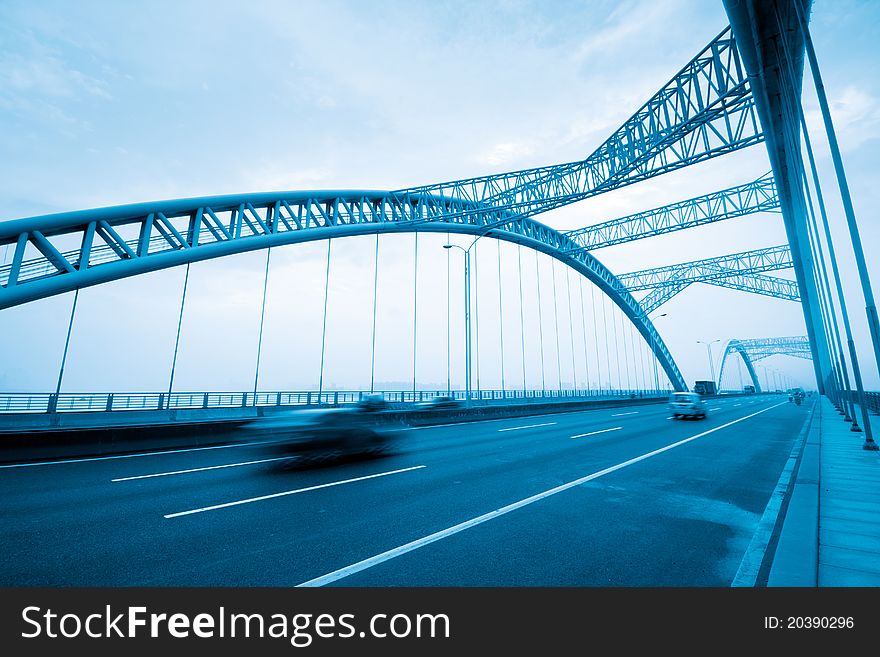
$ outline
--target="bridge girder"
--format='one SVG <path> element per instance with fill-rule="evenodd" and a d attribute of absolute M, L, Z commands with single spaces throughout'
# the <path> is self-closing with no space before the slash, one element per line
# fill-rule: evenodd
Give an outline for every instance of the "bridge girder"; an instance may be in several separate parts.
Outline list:
<path fill-rule="evenodd" d="M 585 250 L 595 250 L 667 233 L 761 212 L 779 210 L 779 203 L 772 174 L 768 173 L 754 181 L 689 199 L 567 232 Z"/>

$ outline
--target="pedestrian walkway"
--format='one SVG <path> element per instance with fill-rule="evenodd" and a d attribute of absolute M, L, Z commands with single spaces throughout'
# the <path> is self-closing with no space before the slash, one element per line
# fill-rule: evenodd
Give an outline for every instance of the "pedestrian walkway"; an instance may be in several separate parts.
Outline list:
<path fill-rule="evenodd" d="M 880 587 L 880 452 L 863 450 L 864 434 L 850 431 L 850 427 L 827 398 L 821 397 L 816 405 L 779 535 L 767 582 L 767 586 Z M 880 417 L 873 415 L 875 434 L 880 430 Z"/>

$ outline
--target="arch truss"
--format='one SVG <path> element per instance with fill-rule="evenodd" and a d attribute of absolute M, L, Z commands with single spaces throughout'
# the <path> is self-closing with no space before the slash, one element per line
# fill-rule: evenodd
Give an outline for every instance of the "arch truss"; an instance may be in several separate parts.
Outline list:
<path fill-rule="evenodd" d="M 774 355 L 784 355 L 807 360 L 812 360 L 812 352 L 808 336 L 791 336 L 789 337 L 780 337 L 740 340 L 735 339 L 729 340 L 724 349 L 717 383 L 719 388 L 723 377 L 725 366 L 729 356 L 738 354 L 745 365 L 756 391 L 761 392 L 761 387 L 757 374 L 754 368 L 756 362 Z"/>

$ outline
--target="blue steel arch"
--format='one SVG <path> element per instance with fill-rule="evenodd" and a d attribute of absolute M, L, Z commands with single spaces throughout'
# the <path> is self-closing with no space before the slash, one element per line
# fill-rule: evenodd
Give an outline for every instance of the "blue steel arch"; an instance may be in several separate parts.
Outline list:
<path fill-rule="evenodd" d="M 737 353 L 743 360 L 756 392 L 761 392 L 761 386 L 751 358 L 746 347 L 740 340 L 733 339 L 728 341 L 724 349 L 717 383 L 719 390 L 723 375 L 724 369 L 728 356 Z"/>
<path fill-rule="evenodd" d="M 530 218 L 510 218 L 500 226 L 497 220 L 506 218 L 504 210 L 485 213 L 462 212 L 462 205 L 471 203 L 431 194 L 418 195 L 379 191 L 296 192 L 262 193 L 172 200 L 103 208 L 27 218 L 0 223 L 0 245 L 16 245 L 11 264 L 0 267 L 0 309 L 123 278 L 205 260 L 282 245 L 342 237 L 382 233 L 431 232 L 482 235 L 522 245 L 551 256 L 597 285 L 622 311 L 648 343 L 676 391 L 688 389 L 666 345 L 634 297 L 616 277 L 592 255 L 580 249 L 570 237 Z M 52 242 L 76 239 L 80 247 L 63 252 Z M 25 261 L 24 257 L 28 244 L 36 248 L 40 255 Z M 137 234 L 137 238 L 124 239 L 124 233 Z"/>

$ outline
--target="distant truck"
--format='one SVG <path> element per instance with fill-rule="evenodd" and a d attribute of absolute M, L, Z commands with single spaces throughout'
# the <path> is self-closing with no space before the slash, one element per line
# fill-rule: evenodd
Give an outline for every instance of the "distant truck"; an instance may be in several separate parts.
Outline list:
<path fill-rule="evenodd" d="M 756 392 L 755 387 L 754 385 L 745 385 L 743 388 L 743 392 L 746 394 L 752 394 Z"/>
<path fill-rule="evenodd" d="M 716 386 L 714 381 L 699 380 L 694 383 L 693 393 L 694 392 L 702 396 L 713 395 L 717 394 Z"/>

